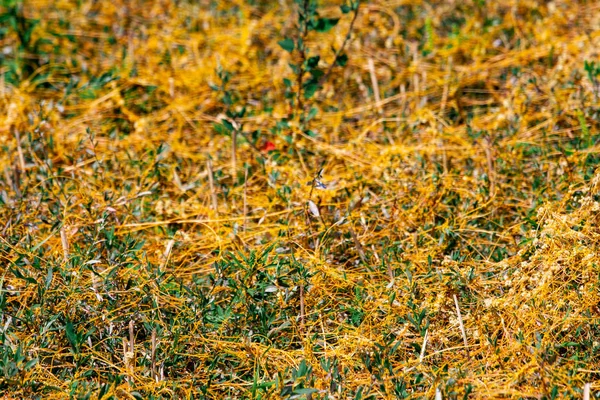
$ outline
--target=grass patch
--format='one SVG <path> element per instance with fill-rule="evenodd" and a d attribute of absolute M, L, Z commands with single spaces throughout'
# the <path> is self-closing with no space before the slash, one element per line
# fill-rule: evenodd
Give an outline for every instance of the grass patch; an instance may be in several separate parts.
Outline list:
<path fill-rule="evenodd" d="M 80 1 L 72 3 L 5 1 L 0 7 L 0 108 L 0 201 L 0 391 L 12 398 L 321 398 L 455 398 L 581 398 L 586 382 L 597 392 L 600 363 L 598 220 L 600 194 L 598 128 L 597 8 L 593 3 L 559 2 L 510 5 L 483 1 L 430 3 L 305 1 L 171 2 Z"/>

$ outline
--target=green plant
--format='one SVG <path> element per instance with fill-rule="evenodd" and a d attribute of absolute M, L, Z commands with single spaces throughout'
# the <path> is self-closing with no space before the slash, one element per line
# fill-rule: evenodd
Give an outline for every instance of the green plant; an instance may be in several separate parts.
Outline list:
<path fill-rule="evenodd" d="M 589 80 L 593 87 L 594 94 L 596 99 L 598 99 L 600 88 L 600 82 L 597 77 L 600 76 L 600 63 L 596 64 L 595 60 L 590 62 L 586 60 L 584 63 L 584 69 L 587 75 Z"/>
<path fill-rule="evenodd" d="M 309 44 L 309 32 L 323 33 L 327 32 L 337 25 L 339 18 L 329 18 L 321 17 L 318 11 L 318 3 L 314 0 L 294 0 L 297 7 L 296 35 L 287 36 L 277 43 L 285 50 L 292 55 L 292 61 L 289 65 L 295 77 L 294 79 L 285 78 L 283 81 L 285 86 L 285 97 L 290 105 L 290 109 L 294 111 L 288 116 L 285 122 L 295 121 L 298 125 L 291 136 L 286 136 L 287 141 L 295 144 L 297 132 L 310 136 L 317 135 L 310 129 L 309 122 L 317 115 L 318 111 L 314 106 L 307 110 L 307 101 L 311 100 L 329 77 L 335 66 L 345 66 L 348 60 L 345 50 L 346 45 L 350 38 L 351 32 L 359 11 L 360 0 L 352 0 L 349 4 L 345 4 L 340 7 L 342 13 L 346 14 L 350 12 L 354 13 L 348 32 L 341 47 L 337 50 L 332 47 L 334 53 L 333 62 L 325 69 L 320 66 L 321 56 L 310 49 Z M 287 124 L 282 127 L 288 128 Z"/>

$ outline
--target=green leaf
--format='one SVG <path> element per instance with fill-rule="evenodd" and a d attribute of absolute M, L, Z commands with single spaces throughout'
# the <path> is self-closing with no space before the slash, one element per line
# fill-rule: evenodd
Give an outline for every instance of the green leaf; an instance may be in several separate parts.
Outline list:
<path fill-rule="evenodd" d="M 314 82 L 310 81 L 312 82 L 307 82 L 304 86 L 304 97 L 305 99 L 309 99 L 313 97 L 316 92 L 319 88 L 319 86 L 318 82 Z"/>
<path fill-rule="evenodd" d="M 12 27 L 16 26 L 16 22 L 15 17 L 13 14 L 9 13 L 2 13 L 4 14 L 0 14 L 0 23 L 8 23 Z"/>
<path fill-rule="evenodd" d="M 311 75 L 310 83 L 311 82 L 318 82 L 320 78 L 324 75 L 324 71 L 315 68 L 309 71 Z"/>
<path fill-rule="evenodd" d="M 67 321 L 65 326 L 66 330 L 66 335 L 75 353 L 78 353 L 78 347 L 77 336 L 75 332 L 74 327 L 71 321 Z"/>
<path fill-rule="evenodd" d="M 345 54 L 341 54 L 336 57 L 336 64 L 342 67 L 345 67 L 347 63 L 348 59 L 348 56 L 344 53 Z"/>
<path fill-rule="evenodd" d="M 308 68 L 311 69 L 316 68 L 319 62 L 320 58 L 320 56 L 313 56 L 308 59 L 306 63 Z"/>
<path fill-rule="evenodd" d="M 39 20 L 29 19 L 26 24 L 28 25 L 24 32 L 23 39 L 24 43 L 21 43 L 25 46 L 28 46 L 34 29 L 39 24 Z"/>
<path fill-rule="evenodd" d="M 213 129 L 220 135 L 227 135 L 227 131 L 224 126 L 220 124 L 214 123 L 213 125 Z"/>
<path fill-rule="evenodd" d="M 577 115 L 581 130 L 584 137 L 589 137 L 589 130 L 586 121 L 585 116 L 581 110 L 580 109 L 577 113 Z"/>
<path fill-rule="evenodd" d="M 283 81 L 284 85 L 288 88 L 290 88 L 292 85 L 292 81 L 290 79 L 286 78 L 284 78 Z"/>
<path fill-rule="evenodd" d="M 575 347 L 580 346 L 580 344 L 575 342 L 566 342 L 561 344 L 560 343 L 559 347 Z"/>
<path fill-rule="evenodd" d="M 45 289 L 47 290 L 49 288 L 52 281 L 53 275 L 53 270 L 51 264 L 48 269 L 47 275 L 45 281 Z"/>
<path fill-rule="evenodd" d="M 110 385 L 108 384 L 101 384 L 100 390 L 98 396 L 98 400 L 102 400 L 102 399 L 106 393 Z"/>
<path fill-rule="evenodd" d="M 340 18 L 319 18 L 315 26 L 314 25 L 314 30 L 318 32 L 327 32 L 333 28 L 338 22 Z"/>
<path fill-rule="evenodd" d="M 216 132 L 220 134 L 224 134 L 226 135 L 231 133 L 234 129 L 233 125 L 228 121 L 223 119 L 220 124 L 214 124 L 213 126 Z"/>
<path fill-rule="evenodd" d="M 27 276 L 24 275 L 17 269 L 10 268 L 9 270 L 19 279 L 21 279 L 33 284 L 36 284 L 37 282 L 34 278 Z"/>
<path fill-rule="evenodd" d="M 242 107 L 241 111 L 231 113 L 233 114 L 232 118 L 236 119 L 239 118 L 243 118 L 246 112 L 246 107 Z"/>
<path fill-rule="evenodd" d="M 300 73 L 300 69 L 297 65 L 290 63 L 288 64 L 292 70 L 295 74 L 299 74 Z"/>
<path fill-rule="evenodd" d="M 316 107 L 312 107 L 306 118 L 306 121 L 310 121 L 312 119 L 317 115 L 318 109 Z"/>
<path fill-rule="evenodd" d="M 288 38 L 285 39 L 278 42 L 278 44 L 285 50 L 289 52 L 292 52 L 294 49 L 294 42 L 292 39 Z"/>
<path fill-rule="evenodd" d="M 312 394 L 318 392 L 318 390 L 313 388 L 299 388 L 301 389 L 296 389 L 293 391 L 295 395 L 296 394 L 302 395 L 303 394 Z"/>
<path fill-rule="evenodd" d="M 349 13 L 352 9 L 351 7 L 345 4 L 341 6 L 340 6 L 342 13 L 345 14 Z"/>
<path fill-rule="evenodd" d="M 276 382 L 274 381 L 266 381 L 268 382 L 263 382 L 259 384 L 257 384 L 256 388 L 259 389 L 265 389 L 270 387 L 276 384 Z"/>
<path fill-rule="evenodd" d="M 24 370 L 27 371 L 33 367 L 33 366 L 37 364 L 39 360 L 38 358 L 34 358 L 27 362 L 24 367 Z"/>

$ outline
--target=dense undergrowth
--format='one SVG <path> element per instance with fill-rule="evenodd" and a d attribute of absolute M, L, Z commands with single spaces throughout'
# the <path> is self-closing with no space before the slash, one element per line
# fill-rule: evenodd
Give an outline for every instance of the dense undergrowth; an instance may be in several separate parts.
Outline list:
<path fill-rule="evenodd" d="M 340 398 L 473 398 L 582 398 L 586 383 L 593 394 L 600 390 L 600 310 L 599 149 L 600 3 L 592 1 L 421 1 L 377 0 L 360 2 L 320 1 L 313 7 L 306 1 L 10 1 L 0 3 L 0 184 L 0 392 L 8 398 Z"/>

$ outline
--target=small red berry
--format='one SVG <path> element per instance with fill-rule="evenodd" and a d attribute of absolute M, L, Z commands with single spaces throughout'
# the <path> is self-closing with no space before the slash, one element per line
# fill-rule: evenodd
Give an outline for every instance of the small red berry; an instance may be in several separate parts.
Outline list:
<path fill-rule="evenodd" d="M 270 141 L 268 141 L 262 146 L 261 150 L 264 151 L 269 152 L 277 149 L 274 143 Z"/>

